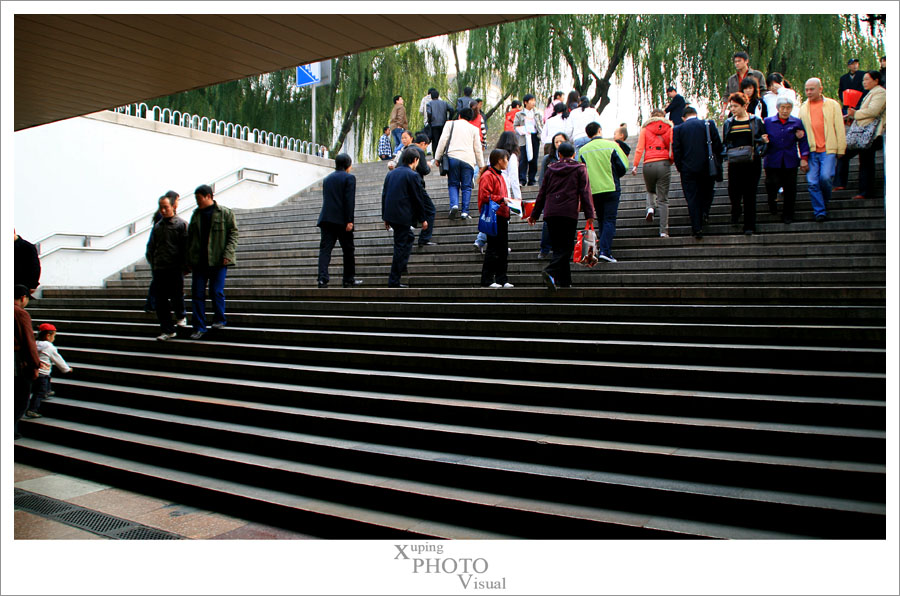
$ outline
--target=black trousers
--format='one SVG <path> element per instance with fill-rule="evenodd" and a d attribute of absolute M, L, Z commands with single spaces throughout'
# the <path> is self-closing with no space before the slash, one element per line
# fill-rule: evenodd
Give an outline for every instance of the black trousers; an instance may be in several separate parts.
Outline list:
<path fill-rule="evenodd" d="M 438 126 L 430 126 L 431 131 L 432 155 L 436 154 L 438 143 L 442 134 L 443 129 L 444 125 Z"/>
<path fill-rule="evenodd" d="M 576 219 L 559 216 L 553 216 L 545 218 L 550 238 L 552 253 L 550 261 L 543 271 L 551 275 L 558 287 L 570 287 L 572 283 L 570 266 L 574 248 L 577 223 Z"/>
<path fill-rule="evenodd" d="M 508 266 L 508 234 L 509 218 L 497 215 L 497 236 L 487 236 L 487 245 L 483 265 L 481 279 L 481 286 L 486 287 L 493 283 L 504 284 L 508 282 L 507 270 Z"/>
<path fill-rule="evenodd" d="M 423 183 L 424 205 L 425 216 L 425 220 L 428 224 L 428 229 L 419 231 L 418 244 L 421 246 L 430 241 L 434 232 L 434 226 L 436 214 L 436 208 L 433 201 L 424 188 L 424 180 Z"/>
<path fill-rule="evenodd" d="M 766 186 L 769 209 L 773 213 L 777 213 L 777 194 L 779 188 L 783 188 L 784 196 L 784 202 L 782 215 L 782 219 L 786 221 L 792 221 L 794 217 L 797 186 L 797 175 L 798 167 L 792 168 L 765 168 L 766 178 Z"/>
<path fill-rule="evenodd" d="M 843 158 L 838 161 L 838 168 L 845 168 L 841 185 L 846 187 L 848 183 L 849 160 L 853 157 L 858 155 L 859 159 L 859 166 L 858 195 L 867 196 L 875 190 L 875 162 L 876 152 L 883 147 L 883 137 L 879 136 L 870 148 L 861 150 L 848 150 Z"/>
<path fill-rule="evenodd" d="M 355 250 L 353 236 L 353 232 L 347 232 L 344 225 L 327 222 L 321 222 L 320 227 L 321 236 L 318 263 L 318 283 L 329 283 L 329 275 L 328 270 L 333 249 L 336 242 L 340 242 L 343 255 L 343 283 L 351 283 L 355 277 Z"/>
<path fill-rule="evenodd" d="M 402 273 L 406 270 L 415 237 L 411 229 L 409 223 L 401 224 L 394 222 L 389 222 L 392 229 L 394 238 L 393 247 L 393 256 L 388 283 L 388 287 L 395 287 L 400 285 L 401 281 Z"/>
<path fill-rule="evenodd" d="M 172 315 L 177 319 L 182 319 L 185 315 L 184 290 L 184 275 L 181 269 L 154 269 L 156 314 L 163 333 L 175 333 L 175 326 Z"/>
<path fill-rule="evenodd" d="M 701 233 L 704 216 L 708 216 L 712 204 L 715 184 L 715 178 L 704 173 L 700 174 L 681 172 L 681 179 L 690 217 L 692 234 Z"/>
<path fill-rule="evenodd" d="M 755 231 L 756 221 L 756 202 L 757 188 L 761 174 L 761 160 L 757 158 L 748 163 L 729 163 L 729 171 L 728 192 L 731 205 L 731 223 L 737 223 L 743 211 L 743 231 Z"/>
<path fill-rule="evenodd" d="M 519 166 L 519 177 L 520 185 L 525 186 L 526 184 L 535 185 L 538 168 L 539 151 L 540 141 L 540 135 L 536 134 L 526 135 L 526 143 L 530 141 L 532 144 L 532 158 L 529 162 L 527 158 L 527 149 L 526 145 L 520 145 Z"/>
<path fill-rule="evenodd" d="M 24 415 L 28 407 L 31 394 L 33 378 L 32 377 L 34 369 L 26 368 L 18 370 L 14 380 L 14 395 L 15 417 L 15 432 L 18 433 L 18 425 L 19 421 Z"/>

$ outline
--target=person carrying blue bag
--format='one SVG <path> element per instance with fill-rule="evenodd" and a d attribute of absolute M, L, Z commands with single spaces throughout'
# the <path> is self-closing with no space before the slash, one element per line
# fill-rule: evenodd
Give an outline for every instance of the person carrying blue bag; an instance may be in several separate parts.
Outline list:
<path fill-rule="evenodd" d="M 489 156 L 489 166 L 485 166 L 481 172 L 478 185 L 479 229 L 487 234 L 487 246 L 482 271 L 481 286 L 493 288 L 510 288 L 515 287 L 508 282 L 507 270 L 508 266 L 508 230 L 510 214 L 506 183 L 501 172 L 508 167 L 509 153 L 503 149 L 494 149 Z"/>

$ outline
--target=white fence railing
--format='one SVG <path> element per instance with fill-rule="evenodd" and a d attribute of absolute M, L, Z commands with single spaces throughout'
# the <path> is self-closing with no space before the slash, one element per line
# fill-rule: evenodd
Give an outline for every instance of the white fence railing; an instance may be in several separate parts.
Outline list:
<path fill-rule="evenodd" d="M 296 152 L 328 158 L 328 152 L 326 147 L 322 145 L 280 134 L 229 122 L 155 106 L 151 109 L 146 103 L 136 103 L 116 108 L 110 111 L 175 125 L 278 148 Z"/>

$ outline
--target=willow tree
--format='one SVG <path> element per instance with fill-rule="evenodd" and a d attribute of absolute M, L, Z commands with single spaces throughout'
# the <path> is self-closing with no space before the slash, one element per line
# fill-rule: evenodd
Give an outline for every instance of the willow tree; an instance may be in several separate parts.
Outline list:
<path fill-rule="evenodd" d="M 864 65 L 875 66 L 874 57 L 882 51 L 883 26 L 874 37 L 856 15 L 709 15 L 651 14 L 645 15 L 581 14 L 546 16 L 469 31 L 466 76 L 484 87 L 497 80 L 503 90 L 520 95 L 531 92 L 543 97 L 550 94 L 564 73 L 570 75 L 579 94 L 588 96 L 600 112 L 608 105 L 611 86 L 622 77 L 626 62 L 631 60 L 639 97 L 661 106 L 666 86 L 677 82 L 688 97 L 715 104 L 723 99 L 727 79 L 734 72 L 732 54 L 743 49 L 751 55 L 751 65 L 767 73 L 778 70 L 800 88 L 807 77 L 821 76 L 827 92 L 834 94 L 848 56 L 858 57 Z"/>
<path fill-rule="evenodd" d="M 746 51 L 750 57 L 750 66 L 765 73 L 780 72 L 801 92 L 805 80 L 811 77 L 821 78 L 827 95 L 836 96 L 839 77 L 845 72 L 848 57 L 859 57 L 863 68 L 875 68 L 883 47 L 883 41 L 869 33 L 867 24 L 861 22 L 857 15 L 820 15 L 802 14 L 782 15 L 721 14 L 717 15 L 641 15 L 637 21 L 637 31 L 642 42 L 642 52 L 632 59 L 639 97 L 659 105 L 664 102 L 664 90 L 667 85 L 677 83 L 686 96 L 717 105 L 724 100 L 726 81 L 734 72 L 732 56 L 735 51 Z"/>
<path fill-rule="evenodd" d="M 420 100 L 431 86 L 445 95 L 447 90 L 447 78 L 446 63 L 443 53 L 432 44 L 426 43 L 410 43 L 369 51 L 339 59 L 337 69 L 333 73 L 332 113 L 336 121 L 335 132 L 331 145 L 332 155 L 339 149 L 354 125 L 357 143 L 362 155 L 367 147 L 374 149 L 382 128 L 388 124 L 394 96 L 400 95 L 404 98 L 410 130 L 420 130 L 424 125 L 423 119 L 418 110 Z"/>

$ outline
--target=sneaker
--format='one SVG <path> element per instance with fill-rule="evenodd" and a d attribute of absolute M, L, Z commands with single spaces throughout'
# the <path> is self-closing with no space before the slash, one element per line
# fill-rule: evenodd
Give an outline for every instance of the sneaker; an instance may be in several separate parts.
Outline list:
<path fill-rule="evenodd" d="M 510 283 L 506 282 L 508 283 L 504 283 L 502 287 L 505 289 L 512 288 L 514 287 L 514 285 Z"/>
<path fill-rule="evenodd" d="M 666 238 L 670 237 L 668 233 L 665 232 L 661 232 L 660 235 L 661 238 Z"/>
<path fill-rule="evenodd" d="M 816 222 L 820 222 L 818 223 L 825 222 L 827 219 L 827 215 L 817 215 L 815 218 Z"/>
<path fill-rule="evenodd" d="M 745 230 L 744 233 L 745 236 L 751 236 L 754 234 L 754 230 Z"/>
<path fill-rule="evenodd" d="M 616 259 L 610 255 L 599 254 L 598 257 L 601 260 L 603 260 L 610 263 L 617 263 Z"/>
<path fill-rule="evenodd" d="M 438 244 L 437 243 L 432 241 L 428 241 L 426 242 L 421 242 L 417 245 L 420 247 L 432 246 L 436 246 Z"/>
<path fill-rule="evenodd" d="M 550 274 L 545 271 L 542 271 L 542 278 L 547 288 L 553 291 L 555 291 L 558 289 L 554 279 Z"/>
<path fill-rule="evenodd" d="M 485 245 L 484 245 L 477 242 L 473 243 L 473 245 L 476 251 L 478 251 L 484 253 L 485 249 Z"/>
<path fill-rule="evenodd" d="M 470 218 L 469 214 L 466 212 L 464 212 L 460 214 L 460 219 L 461 219 L 465 220 Z"/>
<path fill-rule="evenodd" d="M 654 208 L 648 208 L 647 210 L 645 219 L 648 223 L 653 221 L 654 212 Z"/>
<path fill-rule="evenodd" d="M 537 258 L 540 260 L 548 259 L 551 253 L 547 252 L 539 252 Z"/>
<path fill-rule="evenodd" d="M 511 247 L 508 247 L 508 254 L 511 254 Z"/>
<path fill-rule="evenodd" d="M 37 412 L 29 410 L 30 411 L 26 411 L 25 416 L 27 418 L 39 418 L 43 417 L 42 415 Z"/>
<path fill-rule="evenodd" d="M 221 329 L 225 327 L 226 323 L 222 321 L 217 321 L 219 322 L 214 322 L 211 326 L 212 329 Z"/>
<path fill-rule="evenodd" d="M 177 334 L 175 332 L 171 333 L 165 333 L 165 332 L 161 334 L 155 338 L 160 341 L 168 341 L 168 340 L 176 338 Z"/>
<path fill-rule="evenodd" d="M 191 334 L 190 339 L 195 340 L 199 340 L 203 338 L 206 334 L 206 332 L 204 331 L 195 331 L 195 332 Z"/>
<path fill-rule="evenodd" d="M 344 282 L 343 285 L 344 288 L 350 288 L 358 286 L 363 284 L 363 280 L 354 280 L 350 282 Z"/>
<path fill-rule="evenodd" d="M 179 327 L 187 327 L 187 325 L 186 318 L 181 318 L 175 322 L 175 325 Z"/>
<path fill-rule="evenodd" d="M 498 288 L 502 288 L 503 286 L 495 282 L 495 283 L 490 284 L 488 287 L 496 289 Z"/>
<path fill-rule="evenodd" d="M 320 288 L 328 288 L 328 282 L 323 282 L 319 281 L 321 282 L 317 282 L 317 287 Z"/>
<path fill-rule="evenodd" d="M 459 216 L 459 207 L 457 206 L 453 206 L 450 208 L 449 217 L 451 219 L 457 219 Z"/>

